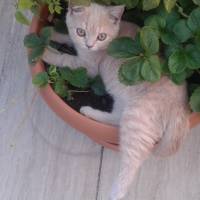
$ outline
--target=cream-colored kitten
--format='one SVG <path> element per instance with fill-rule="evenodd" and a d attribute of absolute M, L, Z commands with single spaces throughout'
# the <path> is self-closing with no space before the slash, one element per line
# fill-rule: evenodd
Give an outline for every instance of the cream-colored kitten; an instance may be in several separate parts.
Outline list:
<path fill-rule="evenodd" d="M 48 48 L 43 55 L 43 60 L 61 67 L 67 66 L 71 66 L 73 68 L 83 66 L 87 68 L 89 75 L 94 76 L 98 73 L 99 65 L 103 58 L 106 54 L 106 50 L 109 44 L 112 40 L 118 36 L 130 36 L 134 37 L 136 33 L 136 25 L 131 24 L 127 22 L 121 22 L 121 17 L 124 10 L 124 6 L 111 6 L 107 7 L 92 3 L 90 7 L 83 7 L 77 6 L 73 7 L 69 7 L 66 19 L 66 21 L 69 31 L 69 35 L 70 37 L 56 33 L 53 34 L 52 40 L 60 42 L 73 43 L 78 53 L 78 57 L 49 50 Z"/>
<path fill-rule="evenodd" d="M 88 107 L 82 107 L 80 111 L 87 116 L 96 120 L 106 123 L 113 124 L 119 126 L 120 132 L 120 142 L 121 162 L 119 175 L 113 188 L 110 198 L 112 200 L 120 200 L 125 196 L 133 180 L 135 174 L 142 163 L 152 152 L 157 151 L 159 154 L 175 152 L 178 148 L 183 138 L 189 131 L 189 121 L 188 123 L 189 110 L 187 104 L 187 94 L 185 85 L 179 86 L 172 83 L 167 77 L 163 77 L 161 80 L 154 84 L 145 82 L 129 87 L 120 83 L 118 79 L 118 70 L 123 61 L 112 58 L 106 54 L 106 49 L 109 43 L 119 35 L 135 37 L 137 27 L 135 25 L 119 21 L 123 12 L 123 6 L 106 7 L 94 4 L 89 7 L 76 7 L 70 8 L 67 17 L 67 24 L 69 28 L 70 37 L 78 52 L 78 56 L 72 56 L 65 54 L 56 54 L 47 49 L 43 57 L 46 62 L 60 66 L 70 66 L 74 68 L 85 65 L 90 75 L 94 76 L 99 72 L 105 84 L 106 90 L 114 97 L 114 106 L 111 113 L 104 112 Z"/>

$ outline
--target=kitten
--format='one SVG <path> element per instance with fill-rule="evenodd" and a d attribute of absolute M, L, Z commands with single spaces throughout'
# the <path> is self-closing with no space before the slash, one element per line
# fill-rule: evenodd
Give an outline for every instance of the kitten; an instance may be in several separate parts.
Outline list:
<path fill-rule="evenodd" d="M 171 153 L 176 151 L 184 138 L 189 131 L 189 112 L 186 88 L 186 85 L 178 86 L 174 84 L 166 77 L 162 77 L 161 80 L 155 83 L 142 82 L 133 86 L 126 86 L 120 83 L 118 79 L 118 70 L 123 61 L 112 58 L 106 54 L 106 49 L 109 43 L 115 38 L 119 36 L 128 36 L 135 37 L 137 26 L 127 23 L 121 21 L 121 16 L 125 7 L 119 6 L 105 7 L 92 3 L 90 7 L 70 7 L 67 16 L 67 24 L 69 28 L 69 35 L 78 52 L 78 57 L 63 54 L 59 54 L 46 50 L 43 58 L 46 62 L 60 66 L 70 66 L 73 68 L 81 66 L 85 66 L 91 76 L 95 76 L 99 72 L 105 84 L 107 92 L 113 96 L 114 100 L 114 106 L 111 113 L 103 112 L 86 106 L 81 108 L 81 113 L 93 119 L 103 122 L 119 126 L 120 134 L 120 145 L 121 159 L 119 175 L 113 187 L 110 198 L 112 200 L 120 200 L 125 196 L 133 180 L 135 174 L 142 163 L 151 153 L 156 151 L 160 154 L 165 153 Z"/>
<path fill-rule="evenodd" d="M 69 36 L 63 35 L 58 33 L 54 33 L 52 40 L 62 43 L 67 43 L 70 45 L 73 43 L 78 53 L 78 57 L 66 54 L 62 54 L 58 52 L 47 49 L 46 50 L 43 56 L 43 60 L 55 65 L 62 67 L 69 66 L 75 68 L 82 66 L 86 67 L 90 76 L 95 76 L 98 72 L 100 62 L 102 61 L 106 54 L 106 50 L 109 44 L 112 40 L 118 36 L 130 36 L 134 37 L 136 33 L 137 26 L 133 24 L 126 22 L 122 22 L 120 20 L 124 10 L 124 6 L 112 6 L 106 7 L 93 3 L 88 7 L 75 6 L 73 7 L 69 6 L 68 11 L 66 18 L 66 22 L 69 30 Z"/>

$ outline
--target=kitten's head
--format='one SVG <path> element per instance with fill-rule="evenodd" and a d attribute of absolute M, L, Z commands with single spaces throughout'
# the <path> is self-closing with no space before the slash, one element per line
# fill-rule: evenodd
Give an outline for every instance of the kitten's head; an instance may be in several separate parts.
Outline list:
<path fill-rule="evenodd" d="M 124 6 L 103 6 L 93 3 L 89 7 L 77 6 L 69 6 L 68 10 L 67 19 L 67 24 L 69 31 L 70 36 L 73 41 L 78 48 L 84 48 L 91 51 L 102 50 L 106 49 L 111 41 L 116 38 L 119 32 L 120 26 L 120 21 L 124 10 Z"/>

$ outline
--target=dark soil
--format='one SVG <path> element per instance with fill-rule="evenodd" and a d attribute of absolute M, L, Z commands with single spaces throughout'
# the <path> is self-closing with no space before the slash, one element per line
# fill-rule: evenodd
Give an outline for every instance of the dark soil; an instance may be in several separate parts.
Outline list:
<path fill-rule="evenodd" d="M 189 78 L 188 78 L 187 82 L 188 80 L 188 84 L 196 84 L 200 85 L 200 75 L 197 71 Z"/>
<path fill-rule="evenodd" d="M 90 106 L 93 108 L 104 111 L 111 112 L 112 110 L 113 105 L 113 101 L 112 97 L 108 94 L 107 94 L 103 96 L 98 96 L 94 94 L 92 90 L 87 91 L 89 92 L 79 93 L 74 93 L 73 95 L 73 99 L 71 100 L 64 99 L 67 104 L 71 107 L 79 112 L 80 108 L 83 106 Z"/>
<path fill-rule="evenodd" d="M 200 82 L 200 75 L 196 70 L 196 73 L 195 71 L 191 77 L 187 79 L 188 91 L 188 95 L 191 96 L 194 91 L 198 86 L 199 88 Z"/>

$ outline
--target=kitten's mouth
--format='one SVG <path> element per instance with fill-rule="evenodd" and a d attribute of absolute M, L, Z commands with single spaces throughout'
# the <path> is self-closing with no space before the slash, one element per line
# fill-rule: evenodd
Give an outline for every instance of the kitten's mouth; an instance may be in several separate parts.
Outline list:
<path fill-rule="evenodd" d="M 95 46 L 91 45 L 87 45 L 86 43 L 86 47 L 89 49 L 91 49 Z"/>
<path fill-rule="evenodd" d="M 97 48 L 94 46 L 93 46 L 89 48 L 87 46 L 83 47 L 89 51 L 93 52 L 96 51 L 102 51 L 106 49 L 107 48 Z"/>
<path fill-rule="evenodd" d="M 98 50 L 93 47 L 95 46 L 89 46 L 89 48 L 87 44 L 85 47 L 85 49 L 87 49 L 89 51 L 95 51 Z"/>

